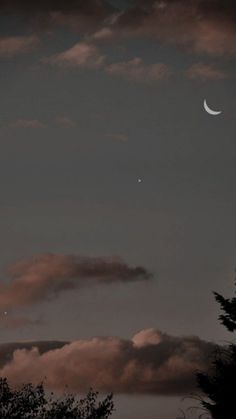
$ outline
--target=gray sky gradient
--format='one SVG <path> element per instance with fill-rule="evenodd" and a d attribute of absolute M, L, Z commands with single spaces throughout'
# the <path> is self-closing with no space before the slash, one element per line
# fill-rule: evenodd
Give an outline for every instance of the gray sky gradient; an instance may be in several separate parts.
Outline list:
<path fill-rule="evenodd" d="M 220 343 L 231 338 L 217 322 L 219 311 L 212 294 L 213 289 L 232 296 L 236 253 L 235 140 L 236 118 L 235 77 L 235 6 L 214 0 L 212 8 L 207 9 L 201 1 L 198 11 L 201 24 L 191 29 L 196 21 L 196 11 L 187 7 L 185 2 L 154 1 L 142 2 L 111 2 L 117 9 L 126 10 L 121 16 L 105 4 L 95 10 L 94 2 L 88 2 L 87 10 L 82 11 L 80 1 L 75 14 L 67 1 L 68 11 L 63 10 L 63 0 L 56 16 L 53 4 L 48 13 L 38 7 L 26 13 L 28 1 L 21 1 L 14 16 L 1 8 L 0 71 L 0 210 L 1 284 L 8 284 L 7 269 L 18 261 L 46 253 L 82 255 L 86 258 L 119 257 L 129 266 L 141 266 L 154 275 L 150 280 L 125 283 L 96 284 L 79 290 L 71 289 L 53 299 L 46 299 L 29 307 L 12 307 L 8 309 L 9 326 L 2 311 L 0 315 L 1 343 L 28 340 L 57 340 L 70 341 L 98 336 L 116 336 L 126 340 L 142 329 L 154 328 L 173 336 L 193 335 Z M 116 417 L 126 419 L 124 411 L 131 409 L 129 419 L 142 419 L 147 408 L 149 413 L 148 419 L 170 419 L 177 416 L 178 399 L 140 398 L 120 396 Z M 222 110 L 222 115 L 213 118 L 203 111 L 204 97 L 212 108 Z M 172 18 L 172 8 L 182 6 L 180 28 Z M 225 43 L 221 42 L 222 22 L 220 16 L 224 16 Z M 163 24 L 169 15 L 170 27 L 163 31 Z M 128 3 L 140 3 L 137 9 L 128 9 Z M 183 39 L 180 35 L 181 29 L 188 35 Z M 17 1 L 10 1 L 13 12 Z M 209 43 L 202 43 L 207 34 Z"/>

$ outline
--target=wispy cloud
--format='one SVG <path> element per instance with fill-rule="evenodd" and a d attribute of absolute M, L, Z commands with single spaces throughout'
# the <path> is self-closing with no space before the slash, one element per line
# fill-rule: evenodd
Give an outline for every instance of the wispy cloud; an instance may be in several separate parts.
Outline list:
<path fill-rule="evenodd" d="M 95 41 L 99 41 L 106 40 L 113 38 L 114 35 L 112 29 L 109 27 L 103 27 L 96 32 L 91 35 L 90 38 L 91 39 Z"/>
<path fill-rule="evenodd" d="M 145 82 L 147 83 L 155 81 L 159 81 L 167 78 L 172 74 L 168 66 L 162 63 L 149 64 L 145 64 L 141 58 L 134 58 L 134 59 L 127 61 L 115 63 L 108 65 L 105 69 L 108 74 L 114 76 L 119 76 L 131 80 L 138 82 Z"/>
<path fill-rule="evenodd" d="M 6 123 L 6 126 L 12 128 L 33 129 L 40 129 L 45 128 L 50 125 L 48 124 L 62 126 L 66 128 L 72 128 L 77 126 L 77 124 L 73 119 L 68 116 L 57 116 L 46 123 L 35 118 L 33 119 L 28 119 L 20 118 L 14 121 L 7 125 Z"/>
<path fill-rule="evenodd" d="M 17 344 L 13 346 L 14 351 L 9 360 L 9 347 L 8 349 L 8 360 L 0 370 L 0 375 L 6 377 L 15 384 L 26 382 L 38 383 L 44 380 L 46 387 L 55 390 L 63 390 L 67 385 L 69 390 L 75 392 L 83 392 L 88 390 L 91 386 L 103 392 L 127 393 L 154 394 L 170 395 L 185 394 L 195 390 L 195 380 L 194 375 L 197 370 L 207 370 L 209 362 L 209 356 L 215 348 L 215 346 L 196 337 L 189 336 L 183 337 L 174 337 L 153 329 L 147 329 L 138 333 L 130 340 L 111 337 L 103 338 L 95 338 L 88 340 L 80 340 L 66 344 L 61 347 L 58 342 L 58 349 L 53 349 L 50 341 L 47 350 L 45 342 L 43 354 L 40 343 L 33 343 L 33 349 L 28 342 L 23 350 L 22 345 L 16 350 Z M 0 351 L 4 360 L 4 351 L 0 347 Z"/>
<path fill-rule="evenodd" d="M 116 141 L 123 142 L 127 142 L 128 140 L 128 135 L 125 133 L 109 133 L 111 134 L 106 134 L 106 137 Z"/>
<path fill-rule="evenodd" d="M 91 68 L 96 69 L 101 68 L 108 74 L 112 76 L 118 76 L 132 81 L 148 83 L 162 80 L 168 78 L 171 74 L 171 70 L 166 64 L 162 63 L 146 64 L 139 56 L 128 61 L 124 61 L 113 63 L 106 65 L 106 56 L 100 52 L 97 46 L 89 42 L 80 42 L 63 52 L 54 55 L 43 60 L 44 63 L 63 67 L 78 68 Z"/>
<path fill-rule="evenodd" d="M 43 28 L 53 28 L 56 26 L 69 28 L 71 30 L 82 33 L 86 33 L 98 30 L 102 22 L 106 21 L 116 10 L 107 0 L 85 0 L 87 1 L 62 0 L 58 1 L 54 0 L 36 0 L 32 1 L 26 0 L 1 0 L 0 5 L 0 13 L 7 14 L 20 15 L 24 17 L 24 20 L 32 26 L 32 21 L 34 27 L 38 29 Z"/>
<path fill-rule="evenodd" d="M 69 49 L 63 52 L 54 55 L 43 61 L 49 64 L 68 67 L 91 68 L 101 68 L 104 64 L 105 60 L 105 56 L 101 54 L 98 48 L 94 44 L 83 42 L 79 42 Z"/>
<path fill-rule="evenodd" d="M 225 79 L 229 77 L 229 75 L 226 71 L 222 70 L 211 64 L 196 63 L 191 66 L 186 72 L 187 76 L 191 79 L 198 79 L 203 81 L 212 80 L 221 80 Z"/>
<path fill-rule="evenodd" d="M 213 55 L 236 54 L 236 5 L 234 1 L 224 2 L 220 0 L 207 1 L 201 0 L 194 0 L 190 2 L 183 0 L 137 0 L 133 7 L 129 8 L 120 15 L 113 26 L 114 34 L 122 34 L 122 36 L 147 37 L 155 38 L 160 41 L 183 46 L 197 53 L 203 53 Z"/>
<path fill-rule="evenodd" d="M 0 38 L 0 58 L 11 58 L 17 55 L 28 53 L 33 51 L 39 46 L 40 42 L 38 37 L 36 36 L 11 36 L 13 37 Z"/>
<path fill-rule="evenodd" d="M 17 120 L 9 125 L 12 127 L 20 128 L 24 128 L 29 129 L 27 128 L 33 129 L 44 128 L 45 126 L 46 125 L 37 119 L 17 119 Z"/>
<path fill-rule="evenodd" d="M 33 1 L 23 0 L 2 0 L 0 6 L 0 13 L 7 13 L 20 14 L 30 18 L 30 22 L 35 19 L 54 28 L 55 25 L 64 26 L 88 36 L 92 36 L 94 40 L 130 37 L 150 37 L 156 39 L 160 42 L 172 44 L 183 47 L 199 54 L 220 55 L 236 55 L 236 5 L 234 1 L 211 0 L 213 1 L 197 0 L 188 1 L 184 0 L 137 0 L 130 6 L 121 11 L 112 6 L 107 0 L 89 0 L 83 1 L 63 0 L 59 2 L 52 0 Z"/>
<path fill-rule="evenodd" d="M 76 126 L 77 125 L 75 121 L 73 121 L 70 117 L 66 116 L 57 116 L 54 121 L 56 124 L 67 128 L 72 128 Z"/>
<path fill-rule="evenodd" d="M 140 280 L 146 280 L 150 278 L 150 274 L 144 267 L 131 267 L 118 258 L 95 258 L 70 255 L 43 254 L 34 257 L 28 260 L 24 260 L 9 268 L 10 282 L 0 286 L 0 308 L 3 310 L 9 308 L 31 305 L 35 303 L 57 295 L 64 292 L 69 289 L 76 289 L 86 285 L 90 286 L 97 283 L 109 284 L 115 282 L 130 282 Z"/>

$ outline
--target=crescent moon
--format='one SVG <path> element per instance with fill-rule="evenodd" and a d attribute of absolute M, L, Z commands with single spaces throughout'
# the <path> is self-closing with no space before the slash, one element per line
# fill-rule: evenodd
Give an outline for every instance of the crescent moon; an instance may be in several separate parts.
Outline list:
<path fill-rule="evenodd" d="M 210 108 L 207 104 L 206 98 L 204 101 L 204 108 L 207 113 L 214 116 L 219 115 L 223 112 L 221 111 L 215 111 Z"/>

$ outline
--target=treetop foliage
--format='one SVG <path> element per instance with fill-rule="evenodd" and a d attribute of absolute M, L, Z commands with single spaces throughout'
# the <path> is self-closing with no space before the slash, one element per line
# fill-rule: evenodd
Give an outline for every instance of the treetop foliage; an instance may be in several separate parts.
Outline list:
<path fill-rule="evenodd" d="M 52 392 L 50 398 L 46 397 L 43 384 L 35 386 L 31 384 L 26 384 L 19 388 L 11 388 L 6 378 L 0 378 L 0 415 L 1 419 L 108 419 L 114 410 L 113 395 L 111 394 L 105 397 L 102 401 L 98 401 L 98 394 L 92 390 L 83 398 L 78 400 L 71 394 L 57 400 Z"/>

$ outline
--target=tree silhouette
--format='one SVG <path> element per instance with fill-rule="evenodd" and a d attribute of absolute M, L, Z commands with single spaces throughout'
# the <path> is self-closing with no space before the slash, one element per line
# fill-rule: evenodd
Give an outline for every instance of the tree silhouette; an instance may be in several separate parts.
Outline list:
<path fill-rule="evenodd" d="M 213 357 L 209 372 L 200 372 L 196 374 L 197 382 L 199 388 L 205 397 L 201 399 L 201 405 L 207 414 L 210 414 L 211 419 L 226 419 L 236 417 L 236 345 L 233 343 L 226 347 L 217 349 Z M 231 332 L 236 331 L 236 298 L 228 299 L 217 293 L 214 293 L 216 301 L 219 303 L 224 313 L 219 316 L 221 323 Z"/>
<path fill-rule="evenodd" d="M 42 384 L 35 386 L 31 384 L 27 384 L 17 389 L 11 388 L 6 378 L 0 378 L 0 418 L 3 419 L 105 419 L 109 418 L 114 410 L 113 397 L 110 393 L 103 401 L 98 401 L 98 394 L 92 390 L 82 399 L 78 400 L 72 395 L 68 395 L 58 400 L 52 392 L 49 398 L 46 397 L 44 388 Z"/>
<path fill-rule="evenodd" d="M 221 295 L 215 292 L 214 294 L 215 296 L 216 301 L 221 305 L 221 309 L 226 313 L 221 315 L 220 314 L 219 318 L 221 322 L 228 330 L 228 331 L 233 332 L 236 330 L 236 298 L 234 297 L 231 299 L 227 299 L 225 298 Z"/>

